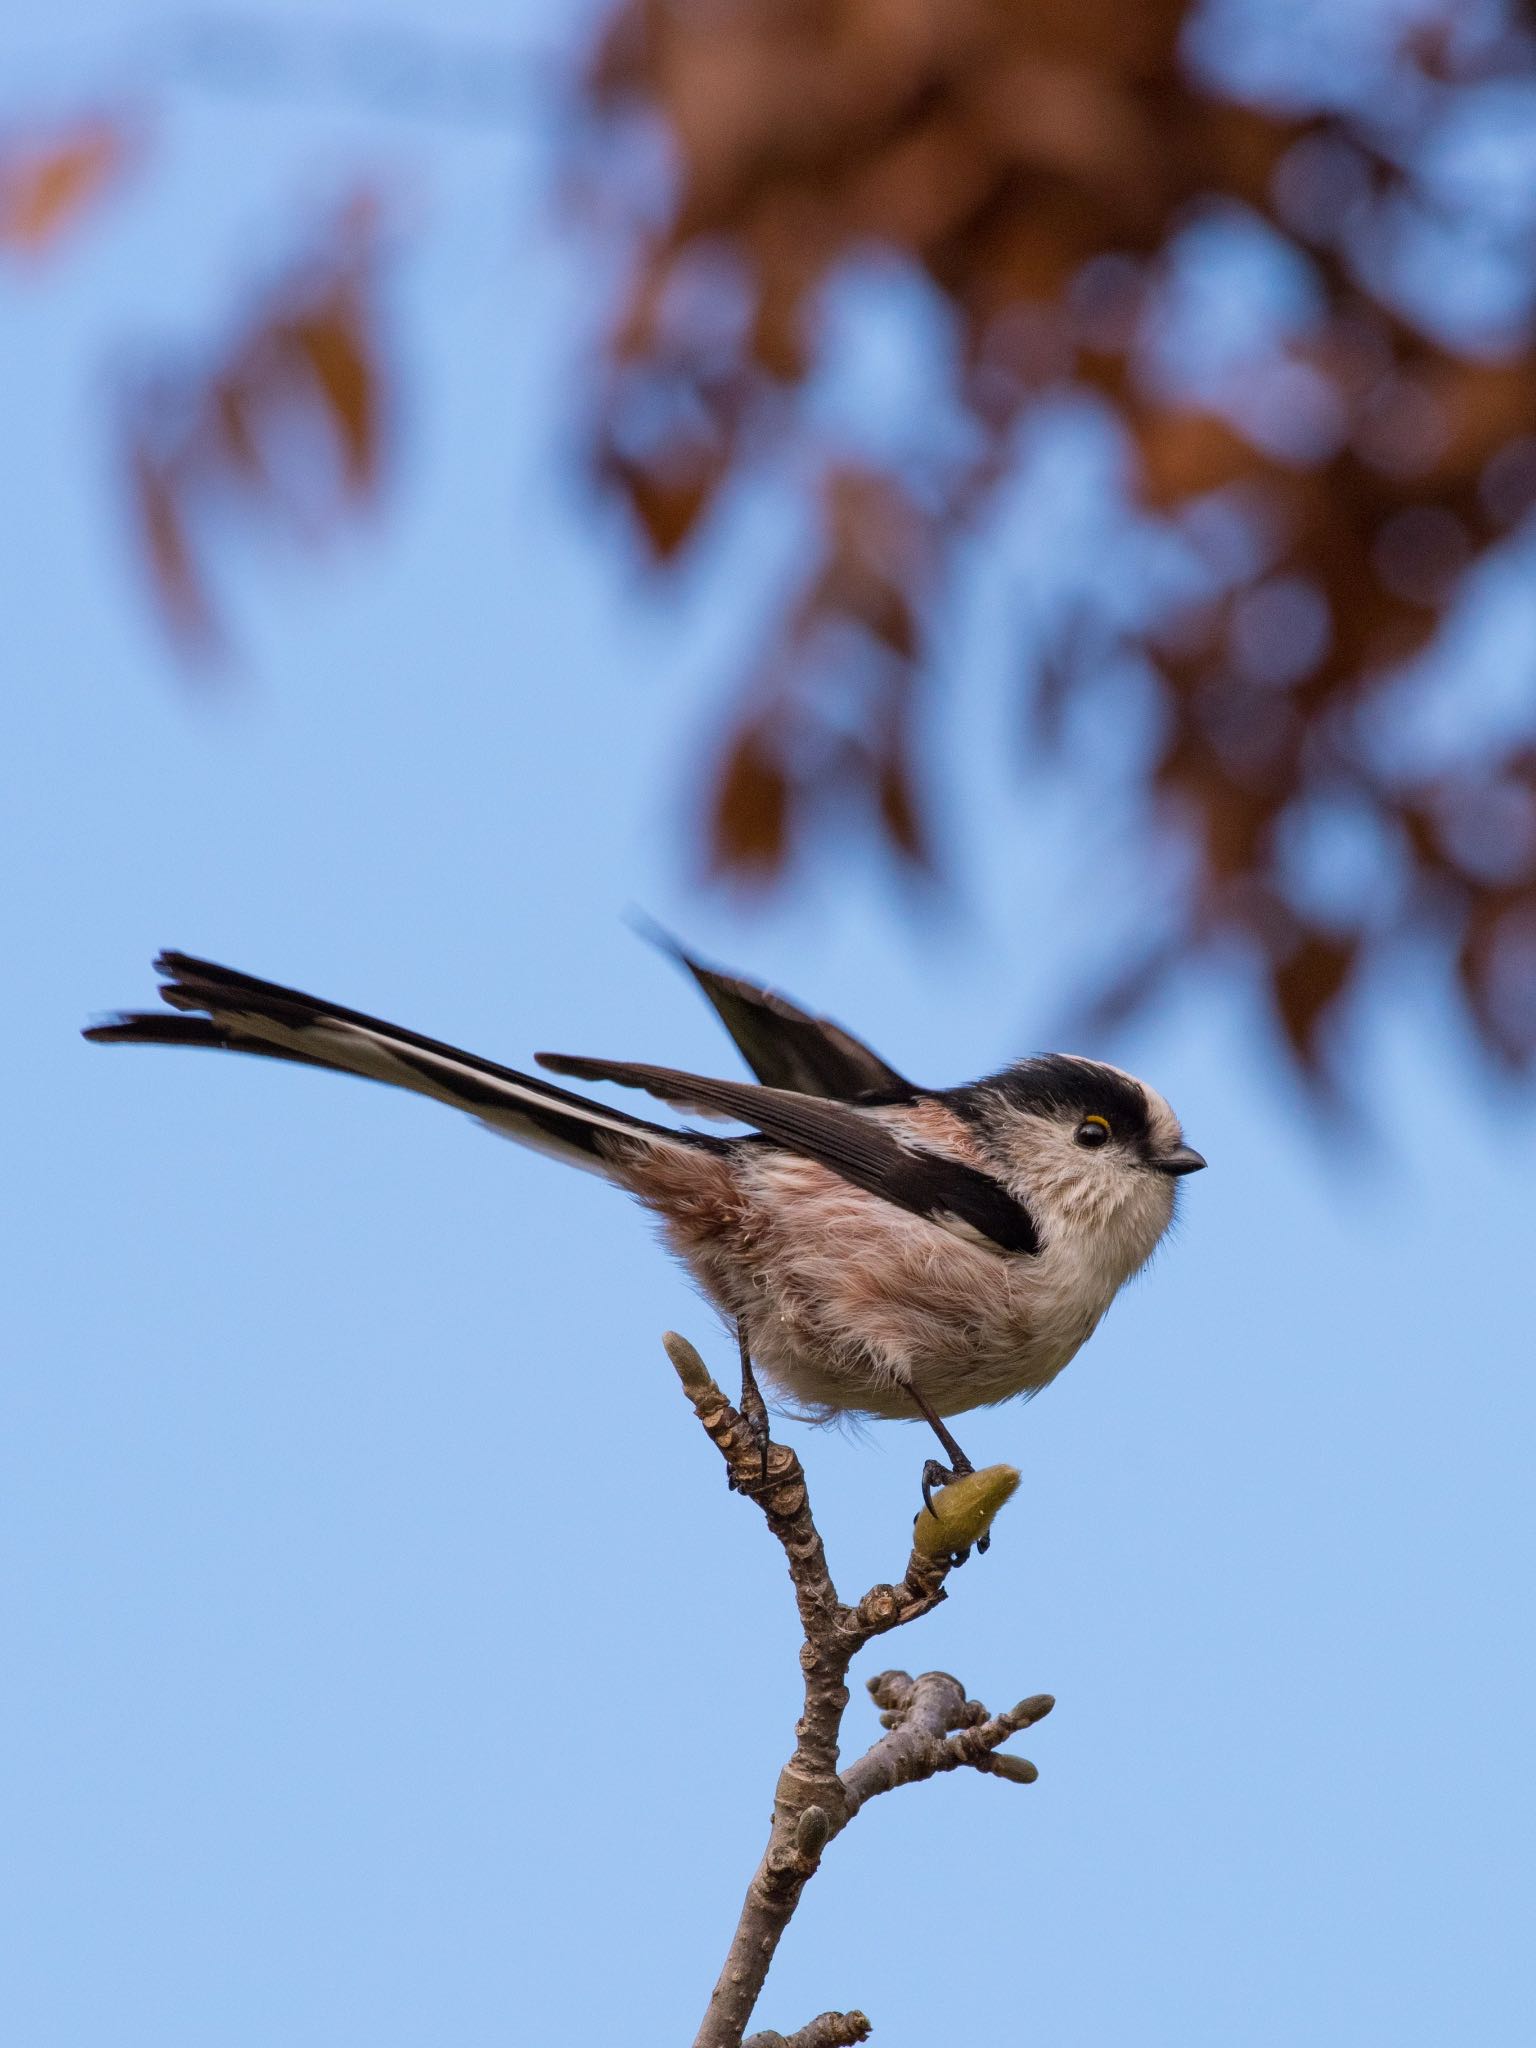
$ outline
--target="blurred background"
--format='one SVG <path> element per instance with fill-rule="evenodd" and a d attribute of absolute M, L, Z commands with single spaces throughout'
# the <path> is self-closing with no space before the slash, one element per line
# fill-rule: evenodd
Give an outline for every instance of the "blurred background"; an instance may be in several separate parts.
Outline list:
<path fill-rule="evenodd" d="M 270 0 L 227 11 L 65 0 L 0 23 L 0 302 L 3 306 L 7 1160 L 3 1687 L 8 2037 L 28 2046 L 688 2040 L 733 1927 L 797 1706 L 794 1615 L 779 1561 L 682 1405 L 657 1339 L 675 1324 L 727 1369 L 731 1345 L 615 1194 L 416 1101 L 285 1068 L 86 1048 L 80 1023 L 149 996 L 156 948 L 196 950 L 518 1063 L 539 1046 L 735 1070 L 697 998 L 624 924 L 634 906 L 860 1031 L 905 1071 L 946 1083 L 1053 1044 L 1119 1059 L 1166 1091 L 1213 1170 L 1188 1186 L 1178 1235 L 1044 1399 L 973 1418 L 966 1447 L 1025 1473 L 996 1544 L 895 1654 L 956 1672 L 992 1706 L 1052 1690 L 1033 1789 L 954 1779 L 879 1804 L 835 1848 L 780 1951 L 757 2024 L 862 2005 L 880 2041 L 1524 2043 L 1532 2028 L 1530 1647 L 1536 854 L 1536 25 L 1520 5 L 1039 0 L 438 0 Z M 901 1570 L 924 1441 L 898 1425 L 847 1435 L 790 1425 L 844 1592 Z"/>

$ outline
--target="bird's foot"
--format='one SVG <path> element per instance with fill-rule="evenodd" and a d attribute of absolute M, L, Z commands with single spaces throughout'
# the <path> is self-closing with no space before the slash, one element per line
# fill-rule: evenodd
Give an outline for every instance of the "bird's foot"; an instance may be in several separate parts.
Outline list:
<path fill-rule="evenodd" d="M 948 1468 L 935 1459 L 929 1458 L 924 1463 L 921 1479 L 923 1505 L 930 1513 L 934 1512 L 932 1495 L 935 1488 L 942 1488 L 973 1472 L 974 1468 L 969 1461 L 963 1458 L 957 1459 L 954 1466 Z"/>
<path fill-rule="evenodd" d="M 771 1447 L 771 1426 L 766 1404 L 753 1376 L 749 1374 L 744 1376 L 739 1413 L 756 1455 L 757 1473 L 755 1479 L 740 1476 L 734 1468 L 729 1471 L 728 1484 L 732 1491 L 751 1492 L 767 1484 L 769 1477 L 769 1454 Z"/>
<path fill-rule="evenodd" d="M 735 1469 L 728 1469 L 729 1490 L 751 1493 L 766 1487 L 769 1477 L 769 1457 L 771 1438 L 769 1415 L 753 1369 L 748 1328 L 744 1318 L 738 1318 L 736 1326 L 741 1370 L 741 1389 L 738 1410 L 752 1445 L 756 1449 L 758 1470 L 755 1480 L 740 1476 Z"/>

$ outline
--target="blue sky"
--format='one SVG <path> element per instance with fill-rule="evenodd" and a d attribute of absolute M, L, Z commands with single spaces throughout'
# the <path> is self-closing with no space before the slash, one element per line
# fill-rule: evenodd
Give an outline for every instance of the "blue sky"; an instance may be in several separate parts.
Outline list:
<path fill-rule="evenodd" d="M 545 1045 L 729 1070 L 711 1018 L 621 921 L 632 903 L 848 1021 L 920 1077 L 957 1080 L 1047 1040 L 1143 887 L 1100 791 L 1015 768 L 996 606 L 952 630 L 956 768 L 943 820 L 962 894 L 915 916 L 851 853 L 780 909 L 753 915 L 694 889 L 683 821 L 721 678 L 750 646 L 762 580 L 794 547 L 774 504 L 743 502 L 663 606 L 577 473 L 579 360 L 600 315 L 603 266 L 555 203 L 552 119 L 504 134 L 175 90 L 142 182 L 43 267 L 0 274 L 6 462 L 5 1041 L 4 1764 L 8 2037 L 30 2048 L 180 2048 L 688 2039 L 724 1951 L 795 1715 L 794 1621 L 779 1561 L 681 1403 L 657 1340 L 676 1325 L 725 1367 L 730 1347 L 620 1197 L 422 1102 L 278 1066 L 88 1049 L 75 1034 L 89 1014 L 146 998 L 158 946 L 197 949 L 514 1061 Z M 993 1706 L 1049 1689 L 1060 1707 L 1026 1742 L 1035 1788 L 958 1777 L 882 1800 L 834 1847 L 783 1948 L 758 2017 L 786 2029 L 829 2005 L 863 2005 L 884 2048 L 969 2038 L 1169 2044 L 1524 2042 L 1531 2028 L 1532 1113 L 1478 1074 L 1433 982 L 1404 968 L 1376 988 L 1344 1057 L 1374 1137 L 1346 1146 L 1284 1078 L 1260 1011 L 1223 984 L 1193 987 L 1104 1047 L 1166 1091 L 1213 1168 L 1189 1186 L 1179 1233 L 1045 1398 L 969 1419 L 966 1447 L 1025 1475 L 995 1543 L 938 1613 L 864 1661 L 952 1669 Z M 218 566 L 242 660 L 221 689 L 189 687 L 147 617 L 113 489 L 109 378 L 141 343 L 198 341 L 292 240 L 294 214 L 361 164 L 394 179 L 406 218 L 388 312 L 408 374 L 395 484 L 379 516 L 307 561 L 232 544 Z M 923 1440 L 885 1425 L 861 1438 L 795 1429 L 836 1573 L 849 1594 L 901 1569 Z M 17 92 L 96 87 L 142 30 L 143 10 L 74 4 L 0 29 Z M 431 17 L 442 33 L 494 28 L 509 10 L 454 0 Z M 553 13 L 512 11 L 530 46 L 560 47 Z M 878 1732 L 856 1694 L 849 1742 Z"/>

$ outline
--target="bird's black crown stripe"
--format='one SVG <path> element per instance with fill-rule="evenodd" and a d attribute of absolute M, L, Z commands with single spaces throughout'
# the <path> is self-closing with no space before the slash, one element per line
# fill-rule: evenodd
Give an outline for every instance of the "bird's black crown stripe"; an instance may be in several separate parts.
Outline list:
<path fill-rule="evenodd" d="M 989 1078 L 957 1092 L 951 1103 L 963 1114 L 985 1121 L 989 1107 L 999 1101 L 1023 1113 L 1051 1115 L 1065 1112 L 1080 1116 L 1099 1115 L 1107 1119 L 1116 1138 L 1144 1139 L 1149 1131 L 1149 1105 L 1144 1091 L 1138 1082 L 1099 1063 L 1066 1055 L 1045 1055 L 1022 1061 Z"/>

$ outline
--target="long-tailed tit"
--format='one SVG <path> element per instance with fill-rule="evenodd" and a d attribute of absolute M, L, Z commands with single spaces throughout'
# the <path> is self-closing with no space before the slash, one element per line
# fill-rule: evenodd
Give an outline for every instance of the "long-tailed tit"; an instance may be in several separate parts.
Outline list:
<path fill-rule="evenodd" d="M 1177 1179 L 1204 1166 L 1161 1095 L 1117 1067 L 1064 1054 L 1029 1058 L 968 1086 L 931 1090 L 912 1084 L 851 1034 L 765 990 L 707 967 L 678 951 L 762 1084 L 704 1078 L 665 1067 L 541 1053 L 539 1065 L 563 1075 L 639 1088 L 677 1109 L 750 1126 L 738 1137 L 669 1129 L 388 1023 L 175 951 L 156 960 L 171 1012 L 122 1014 L 85 1032 L 92 1041 L 216 1047 L 337 1069 L 410 1089 L 467 1111 L 495 1130 L 612 1180 L 661 1217 L 664 1238 L 741 1336 L 744 1410 L 766 1443 L 766 1416 L 751 1373 L 754 1361 L 779 1397 L 802 1413 L 927 1419 L 957 1473 L 972 1469 L 942 1418 L 1044 1388 L 1089 1338 L 1121 1286 L 1146 1262 L 1172 1222 Z M 953 1474 L 931 1459 L 924 1470 L 924 1493 Z"/>

